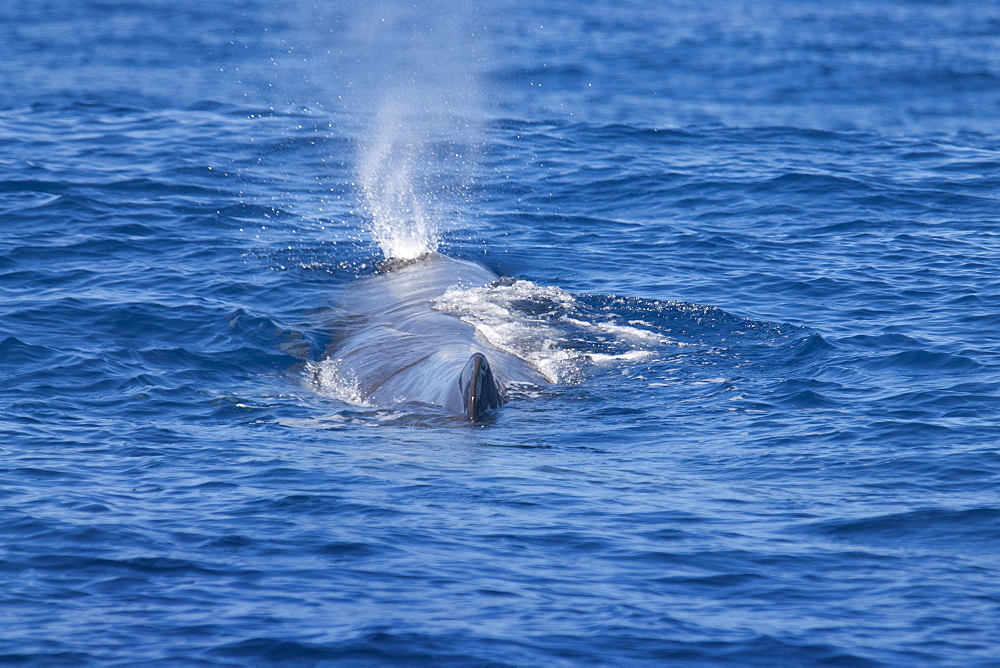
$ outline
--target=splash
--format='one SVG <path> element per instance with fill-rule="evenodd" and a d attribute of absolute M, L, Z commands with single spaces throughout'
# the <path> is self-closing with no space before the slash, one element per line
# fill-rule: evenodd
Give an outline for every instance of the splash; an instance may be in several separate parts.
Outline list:
<path fill-rule="evenodd" d="M 396 3 L 376 0 L 353 17 L 349 48 L 355 59 L 356 75 L 350 85 L 363 125 L 358 142 L 357 183 L 371 235 L 387 259 L 411 259 L 437 249 L 442 233 L 459 224 L 467 200 L 475 158 L 481 144 L 479 119 L 482 106 L 478 69 L 481 32 L 471 29 L 471 13 L 465 3 L 443 2 Z"/>
<path fill-rule="evenodd" d="M 574 384 L 582 381 L 585 367 L 593 365 L 602 366 L 634 362 L 652 357 L 665 348 L 675 348 L 685 345 L 670 338 L 652 323 L 588 305 L 588 299 L 556 287 L 538 285 L 528 280 L 501 280 L 489 285 L 470 288 L 452 287 L 432 303 L 434 309 L 454 315 L 473 328 L 493 346 L 526 360 L 551 383 Z"/>
<path fill-rule="evenodd" d="M 306 369 L 307 377 L 312 378 L 313 386 L 319 391 L 327 393 L 347 403 L 357 406 L 370 407 L 369 403 L 365 401 L 356 379 L 352 378 L 345 374 L 341 373 L 338 367 L 338 360 L 328 358 L 317 362 L 310 362 Z"/>
<path fill-rule="evenodd" d="M 565 332 L 558 326 L 561 315 L 574 309 L 576 300 L 572 294 L 558 288 L 539 286 L 529 281 L 518 280 L 473 288 L 452 287 L 432 303 L 434 309 L 454 315 L 473 328 L 493 346 L 527 360 L 549 383 L 574 382 L 576 375 L 574 354 L 561 345 L 565 340 Z"/>

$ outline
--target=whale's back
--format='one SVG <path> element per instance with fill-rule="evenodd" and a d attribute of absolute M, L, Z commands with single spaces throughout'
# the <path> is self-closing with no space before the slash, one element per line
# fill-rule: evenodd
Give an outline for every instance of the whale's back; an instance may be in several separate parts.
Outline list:
<path fill-rule="evenodd" d="M 344 295 L 341 311 L 343 316 L 339 332 L 324 355 L 334 366 L 341 381 L 350 385 L 359 398 L 370 405 L 386 406 L 407 402 L 417 402 L 442 407 L 454 414 L 474 419 L 487 410 L 498 407 L 505 399 L 507 387 L 512 383 L 543 384 L 545 380 L 530 363 L 510 352 L 493 346 L 471 326 L 453 315 L 434 308 L 434 301 L 452 287 L 466 288 L 483 286 L 498 279 L 497 275 L 481 265 L 436 254 L 431 255 L 359 281 L 348 288 Z"/>

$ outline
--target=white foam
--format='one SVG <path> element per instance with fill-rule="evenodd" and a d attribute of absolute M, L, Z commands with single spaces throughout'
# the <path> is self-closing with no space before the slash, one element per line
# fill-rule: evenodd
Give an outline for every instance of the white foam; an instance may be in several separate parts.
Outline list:
<path fill-rule="evenodd" d="M 433 302 L 434 309 L 455 315 L 471 326 L 491 345 L 528 361 L 549 383 L 568 382 L 575 373 L 574 354 L 560 347 L 566 338 L 556 325 L 542 314 L 531 315 L 533 308 L 569 309 L 576 300 L 571 294 L 558 288 L 539 286 L 529 281 L 518 280 L 510 284 L 497 284 L 467 289 L 452 287 L 444 295 Z"/>
<path fill-rule="evenodd" d="M 319 392 L 333 397 L 351 405 L 362 407 L 373 407 L 373 405 L 365 401 L 356 380 L 345 374 L 340 373 L 337 359 L 329 358 L 317 362 L 308 364 L 306 371 L 315 388 Z"/>
<path fill-rule="evenodd" d="M 633 362 L 648 358 L 652 356 L 654 352 L 647 350 L 631 350 L 623 353 L 615 354 L 591 353 L 586 354 L 586 358 L 597 364 L 608 364 L 623 361 Z"/>
<path fill-rule="evenodd" d="M 518 280 L 509 283 L 501 283 L 466 289 L 452 288 L 432 303 L 435 309 L 453 314 L 471 326 L 491 345 L 528 361 L 551 383 L 571 383 L 581 380 L 583 366 L 587 364 L 607 365 L 617 363 L 633 363 L 653 356 L 656 348 L 665 345 L 681 345 L 663 334 L 652 329 L 653 325 L 637 320 L 622 324 L 603 319 L 595 319 L 571 293 L 556 287 L 540 286 L 530 281 Z"/>

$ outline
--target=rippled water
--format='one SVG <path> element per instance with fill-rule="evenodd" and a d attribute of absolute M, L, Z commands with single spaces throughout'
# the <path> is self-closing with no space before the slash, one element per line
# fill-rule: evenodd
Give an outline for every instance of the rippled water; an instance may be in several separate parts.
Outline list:
<path fill-rule="evenodd" d="M 558 3 L 404 7 L 381 2 L 354 9 L 269 2 L 15 2 L 0 7 L 0 480 L 0 659 L 15 664 L 760 664 L 991 664 L 997 661 L 1000 611 L 1000 233 L 1000 7 L 973 2 Z M 316 389 L 311 371 L 338 326 L 338 295 L 380 263 L 378 215 L 407 231 L 422 223 L 438 249 L 518 280 L 491 290 L 452 291 L 442 304 L 550 370 L 556 384 L 526 389 L 484 423 L 466 424 L 413 405 L 358 406 Z M 405 65 L 411 84 L 393 83 Z"/>

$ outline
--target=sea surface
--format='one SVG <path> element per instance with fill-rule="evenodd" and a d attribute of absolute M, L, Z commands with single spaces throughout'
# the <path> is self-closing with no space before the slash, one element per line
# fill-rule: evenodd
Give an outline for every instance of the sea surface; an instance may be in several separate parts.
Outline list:
<path fill-rule="evenodd" d="M 0 18 L 0 663 L 33 666 L 144 665 L 1000 665 L 1000 4 L 979 0 L 538 1 L 350 3 L 254 0 L 5 0 Z M 480 263 L 513 280 L 456 297 L 448 308 L 542 368 L 553 383 L 520 390 L 487 420 L 470 424 L 423 405 L 368 406 L 317 381 L 316 368 L 338 325 L 338 295 L 384 261 L 431 250 Z"/>

